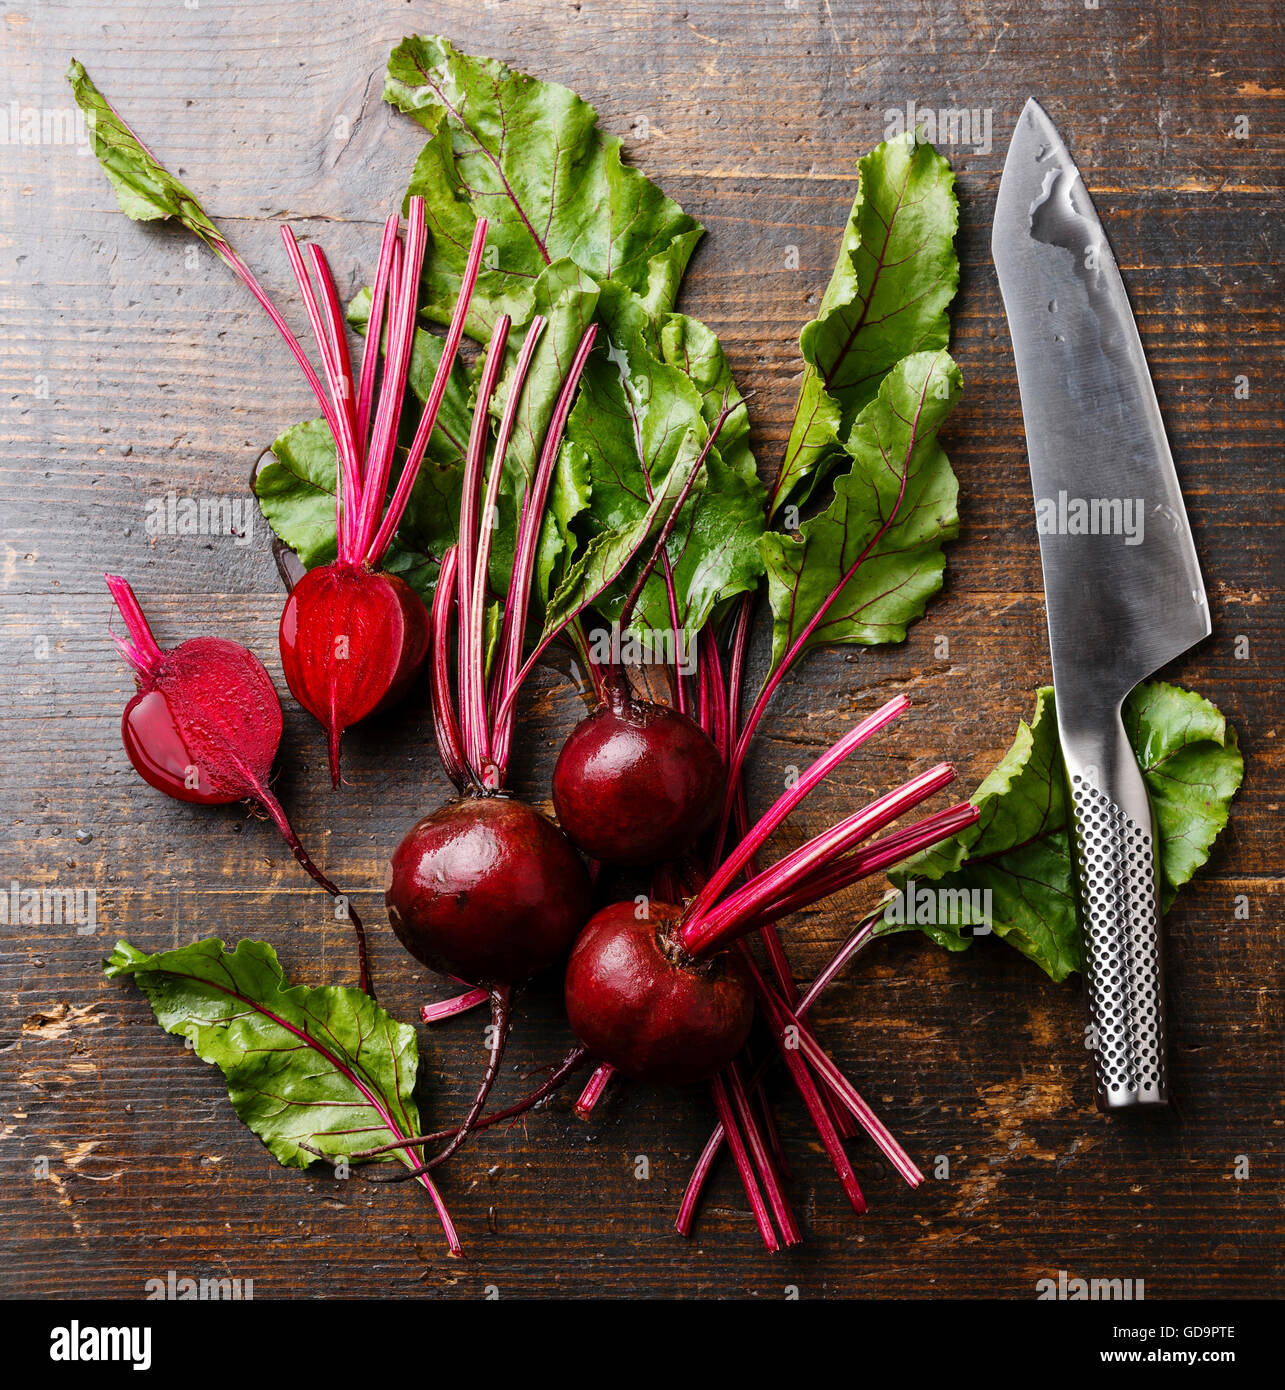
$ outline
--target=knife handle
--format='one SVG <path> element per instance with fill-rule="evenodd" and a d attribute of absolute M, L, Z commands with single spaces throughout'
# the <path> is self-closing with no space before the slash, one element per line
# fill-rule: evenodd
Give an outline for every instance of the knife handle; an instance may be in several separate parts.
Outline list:
<path fill-rule="evenodd" d="M 1078 920 L 1081 928 L 1098 1109 L 1107 1112 L 1168 1105 L 1166 1033 L 1156 831 L 1150 800 L 1116 705 L 1107 717 L 1088 720 L 1078 728 L 1060 729 L 1068 779 Z"/>

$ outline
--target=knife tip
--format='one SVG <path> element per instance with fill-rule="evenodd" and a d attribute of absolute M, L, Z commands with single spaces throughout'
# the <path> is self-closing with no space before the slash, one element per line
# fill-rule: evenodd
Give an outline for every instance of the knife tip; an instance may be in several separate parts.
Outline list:
<path fill-rule="evenodd" d="M 1047 112 L 1041 103 L 1033 96 L 1028 96 L 1023 108 L 1020 119 L 1037 118 L 1049 119 Z"/>

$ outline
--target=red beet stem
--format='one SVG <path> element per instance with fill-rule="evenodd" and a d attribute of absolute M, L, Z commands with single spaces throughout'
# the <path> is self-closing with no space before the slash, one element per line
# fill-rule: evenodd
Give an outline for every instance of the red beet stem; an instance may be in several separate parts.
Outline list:
<path fill-rule="evenodd" d="M 431 1168 L 443 1163 L 458 1150 L 474 1130 L 496 1080 L 508 1037 L 511 1023 L 512 990 L 506 986 L 495 989 L 491 995 L 490 1050 L 487 1065 L 471 1106 L 464 1120 L 446 1147 L 424 1166 Z"/>
<path fill-rule="evenodd" d="M 596 325 L 591 324 L 583 335 L 560 392 L 545 436 L 536 474 L 522 501 L 509 590 L 499 642 L 501 681 L 498 702 L 499 716 L 493 730 L 492 760 L 501 770 L 507 767 L 514 717 L 514 701 L 520 680 L 530 594 L 544 509 L 563 433 L 582 374 L 596 336 Z"/>
<path fill-rule="evenodd" d="M 800 1018 L 854 957 L 872 941 L 883 910 L 881 905 L 866 916 L 826 965 L 803 996 L 794 1012 Z M 689 1235 L 700 1200 L 715 1162 L 724 1142 L 724 1132 L 720 1123 L 714 1129 L 693 1170 L 674 1225 L 680 1234 Z M 850 1164 L 837 1139 L 832 1117 L 823 1106 L 819 1113 L 826 1126 L 831 1143 L 826 1143 L 827 1133 L 821 1135 L 830 1157 L 851 1174 Z M 751 1086 L 758 1086 L 766 1070 L 766 1061 L 759 1065 L 751 1079 Z M 859 1213 L 864 1210 L 864 1198 L 854 1204 Z M 851 1185 L 859 1198 L 861 1193 L 852 1176 Z"/>
<path fill-rule="evenodd" d="M 904 829 L 844 855 L 807 877 L 789 893 L 765 906 L 755 917 L 754 925 L 772 922 L 812 904 L 959 833 L 978 820 L 980 813 L 970 802 L 963 802 L 927 817 Z"/>
<path fill-rule="evenodd" d="M 343 902 L 347 918 L 352 924 L 357 944 L 359 971 L 359 989 L 371 994 L 371 987 L 366 937 L 362 922 L 347 896 L 317 867 L 305 850 L 275 795 L 266 786 L 258 789 L 258 799 L 281 833 L 297 860 L 311 877 L 332 896 Z"/>
<path fill-rule="evenodd" d="M 807 1065 L 785 1031 L 786 1027 L 770 1010 L 765 1010 L 773 1037 L 793 1082 L 805 1106 L 847 1198 L 854 1211 L 860 1215 L 866 1211 L 866 1202 L 850 1161 L 843 1147 L 841 1135 L 827 1105 L 825 1094 L 820 1090 Z"/>
<path fill-rule="evenodd" d="M 482 641 L 483 616 L 486 599 L 490 559 L 505 458 L 515 425 L 521 397 L 534 355 L 547 325 L 547 319 L 537 314 L 529 326 L 511 376 L 509 388 L 497 433 L 482 506 L 473 581 L 472 607 L 475 625 L 475 642 L 474 661 L 483 708 L 479 710 L 479 723 L 485 735 L 484 760 L 489 763 L 493 758 L 492 735 L 496 710 L 497 680 L 493 677 L 489 692 L 486 687 Z"/>
<path fill-rule="evenodd" d="M 856 955 L 873 941 L 882 910 L 882 905 L 866 915 L 853 931 L 811 984 L 794 1010 L 796 1016 L 802 1017 L 817 999 Z"/>
<path fill-rule="evenodd" d="M 337 289 L 324 249 L 315 242 L 307 247 L 314 277 L 321 294 L 321 306 L 329 351 L 339 387 L 337 405 L 343 407 L 350 421 L 355 425 L 355 388 L 342 308 L 339 301 Z"/>
<path fill-rule="evenodd" d="M 104 578 L 127 629 L 128 639 L 109 633 L 114 644 L 121 655 L 140 675 L 148 675 L 164 654 L 155 639 L 141 607 L 130 585 L 123 577 L 107 574 Z"/>
<path fill-rule="evenodd" d="M 758 995 L 772 1024 L 772 1032 L 787 1059 L 800 1053 L 843 1101 L 892 1164 L 912 1187 L 924 1181 L 922 1174 L 891 1133 L 820 1046 L 808 1024 L 786 1006 L 765 980 L 749 952 L 742 947 L 741 952 Z"/>
<path fill-rule="evenodd" d="M 357 429 L 356 412 L 356 391 L 346 333 L 346 324 L 332 273 L 323 249 L 315 243 L 309 246 L 309 254 L 315 276 L 322 295 L 322 307 L 336 372 L 332 388 L 336 395 L 336 412 L 344 426 L 352 448 L 347 458 L 347 475 L 344 480 L 345 495 L 342 520 L 345 528 L 345 555 L 351 558 L 352 530 L 361 500 L 365 444 Z"/>
<path fill-rule="evenodd" d="M 333 434 L 338 438 L 339 426 L 332 404 L 323 385 L 302 346 L 254 275 L 225 239 L 218 235 L 203 234 L 205 240 L 243 282 L 274 325 L 302 371 Z"/>
<path fill-rule="evenodd" d="M 707 625 L 698 636 L 698 660 L 699 687 L 702 704 L 700 721 L 710 735 L 725 766 L 730 746 L 730 712 L 727 685 L 724 675 L 717 636 Z"/>
<path fill-rule="evenodd" d="M 787 958 L 774 924 L 768 922 L 759 929 L 770 964 L 787 1001 L 792 1004 L 797 1000 L 797 992 Z M 748 811 L 743 785 L 737 795 L 734 806 L 738 838 L 742 840 L 749 834 Z M 752 855 L 741 868 L 747 879 L 757 872 L 754 858 Z"/>
<path fill-rule="evenodd" d="M 706 955 L 752 928 L 753 920 L 771 903 L 794 892 L 809 876 L 831 864 L 838 856 L 912 809 L 954 779 L 955 771 L 949 764 L 940 764 L 914 778 L 810 840 L 712 908 L 699 915 L 689 915 L 678 937 L 692 955 Z"/>
<path fill-rule="evenodd" d="M 379 1183 L 405 1181 L 426 1175 L 449 1159 L 480 1126 L 481 1114 L 498 1073 L 510 1027 L 512 993 L 507 987 L 492 992 L 492 1039 L 487 1067 L 469 1111 L 463 1122 L 451 1130 L 448 1144 L 441 1152 L 415 1166 L 399 1172 L 361 1174 L 367 1181 Z"/>
<path fill-rule="evenodd" d="M 475 1132 L 518 1118 L 535 1108 L 560 1088 L 589 1058 L 587 1049 L 578 1045 L 571 1049 L 540 1086 L 506 1108 L 478 1118 L 474 1126 Z M 350 1161 L 373 1158 L 390 1152 L 439 1143 L 452 1138 L 459 1132 L 459 1125 L 426 1134 L 414 1136 L 346 1155 Z M 300 1147 L 332 1162 L 338 1161 L 331 1156 L 301 1141 Z M 410 1171 L 397 1175 L 398 1180 L 412 1177 Z"/>
<path fill-rule="evenodd" d="M 802 1237 L 793 1212 L 754 1114 L 738 1067 L 734 1061 L 725 1074 L 727 1092 L 731 1100 L 751 1158 L 758 1174 L 770 1208 L 786 1248 L 802 1243 Z"/>
<path fill-rule="evenodd" d="M 587 1120 L 601 1098 L 616 1071 L 609 1063 L 602 1063 L 596 1068 L 583 1090 L 574 1107 L 576 1116 Z"/>
<path fill-rule="evenodd" d="M 699 1158 L 690 1178 L 675 1221 L 675 1228 L 680 1235 L 689 1236 L 699 1202 L 716 1158 L 725 1139 L 725 1132 L 721 1120 L 716 1126 Z"/>
<path fill-rule="evenodd" d="M 871 736 L 901 714 L 910 705 L 906 696 L 897 696 L 861 721 L 812 764 L 793 787 L 783 794 L 739 843 L 719 869 L 712 875 L 688 910 L 689 920 L 700 915 L 713 905 L 734 880 L 751 857 L 804 798 L 834 769 Z"/>
<path fill-rule="evenodd" d="M 382 522 L 364 552 L 366 564 L 377 568 L 403 516 L 425 455 L 449 381 L 456 358 L 480 268 L 488 227 L 487 219 L 477 220 L 460 290 L 431 388 L 402 470 Z M 410 292 L 410 337 L 413 342 L 415 289 Z M 377 505 L 382 504 L 383 492 L 381 488 Z M 417 278 L 419 261 L 415 261 L 415 273 Z"/>
<path fill-rule="evenodd" d="M 762 1080 L 763 1068 L 761 1064 L 755 1069 L 748 1086 L 751 1098 L 755 1106 L 775 1166 L 782 1179 L 787 1180 L 792 1176 L 773 1109 Z M 747 1050 L 746 1057 L 746 1067 L 750 1065 L 751 1055 Z"/>
<path fill-rule="evenodd" d="M 394 213 L 386 221 L 372 292 L 369 318 L 363 347 L 356 406 L 356 434 L 363 447 L 362 462 L 364 471 L 375 383 L 381 348 L 390 277 L 398 235 L 400 218 Z"/>
<path fill-rule="evenodd" d="M 862 1126 L 908 1184 L 913 1187 L 923 1183 L 923 1175 L 892 1134 L 824 1051 L 807 1024 L 800 1023 L 798 1036 L 801 1048 L 810 1064 L 843 1099 Z"/>
<path fill-rule="evenodd" d="M 434 1003 L 428 1003 L 421 1006 L 420 1015 L 424 1024 L 433 1024 L 469 1011 L 489 1000 L 490 991 L 480 988 L 474 988 L 448 999 Z"/>
<path fill-rule="evenodd" d="M 420 268 L 426 243 L 426 227 L 422 197 L 409 200 L 407 233 L 403 248 L 394 250 L 390 270 L 385 357 L 367 455 L 367 469 L 355 539 L 355 555 L 376 568 L 377 561 L 371 561 L 371 542 L 380 525 L 380 515 L 384 507 L 396 445 L 397 427 L 403 409 L 405 384 L 413 341 Z"/>
<path fill-rule="evenodd" d="M 450 633 L 451 619 L 456 597 L 457 548 L 453 546 L 447 550 L 440 565 L 431 616 L 433 648 L 430 660 L 430 695 L 436 747 L 445 772 L 457 790 L 462 792 L 469 777 L 449 673 Z"/>
<path fill-rule="evenodd" d="M 781 1248 L 760 1188 L 725 1085 L 721 1077 L 715 1077 L 710 1083 L 710 1090 L 754 1218 L 767 1250 L 774 1252 Z"/>
<path fill-rule="evenodd" d="M 792 1006 L 798 1001 L 798 994 L 786 954 L 775 924 L 775 919 L 766 919 L 755 922 L 783 998 Z M 855 1122 L 837 1099 L 827 1094 L 823 1097 L 826 1109 L 841 1139 L 852 1138 L 856 1132 Z M 740 785 L 734 801 L 734 808 L 738 837 L 742 841 L 749 832 L 748 817 L 744 786 Z M 756 872 L 754 860 L 752 856 L 742 868 L 747 876 Z"/>
<path fill-rule="evenodd" d="M 457 574 L 457 645 L 459 714 L 466 758 L 475 776 L 482 777 L 489 759 L 484 660 L 485 585 L 478 591 L 479 518 L 492 400 L 499 382 L 511 321 L 507 315 L 501 315 L 492 331 L 476 399 L 465 460 L 460 505 Z M 489 536 L 489 518 L 483 518 L 484 533 Z M 494 468 L 503 462 L 497 457 Z"/>
<path fill-rule="evenodd" d="M 281 237 L 302 298 L 318 349 L 333 408 L 337 462 L 337 551 L 339 560 L 347 562 L 350 557 L 347 544 L 352 514 L 359 504 L 359 484 L 356 471 L 357 448 L 353 427 L 351 391 L 345 391 L 343 363 L 347 361 L 346 343 L 342 343 L 342 320 L 339 327 L 340 344 L 335 341 L 332 324 L 328 329 L 292 229 L 288 226 L 282 226 Z M 314 268 L 319 265 L 314 256 Z M 324 279 L 320 269 L 318 279 Z"/>

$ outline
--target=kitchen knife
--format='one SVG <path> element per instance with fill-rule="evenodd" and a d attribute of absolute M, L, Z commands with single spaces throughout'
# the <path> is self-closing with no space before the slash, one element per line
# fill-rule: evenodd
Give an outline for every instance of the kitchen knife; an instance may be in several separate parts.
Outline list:
<path fill-rule="evenodd" d="M 1208 606 L 1186 512 L 1138 332 L 1116 263 L 1078 169 L 1046 112 L 1032 99 L 1019 117 L 1004 167 L 993 223 L 992 250 L 1014 346 L 1039 534 L 1059 733 L 1067 771 L 1071 842 L 1099 1108 L 1108 1112 L 1167 1104 L 1166 1035 L 1156 831 L 1147 791 L 1121 721 L 1121 703 L 1137 683 L 1210 633 Z"/>

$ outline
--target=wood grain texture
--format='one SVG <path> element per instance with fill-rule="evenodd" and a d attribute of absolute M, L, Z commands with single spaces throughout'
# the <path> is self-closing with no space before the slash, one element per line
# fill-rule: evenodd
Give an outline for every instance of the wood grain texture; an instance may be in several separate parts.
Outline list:
<path fill-rule="evenodd" d="M 687 279 L 682 306 L 718 331 L 753 402 L 755 445 L 766 467 L 780 456 L 796 391 L 798 330 L 816 309 L 853 191 L 853 164 L 907 101 L 991 110 L 993 147 L 949 149 L 960 178 L 963 276 L 953 344 L 967 387 L 947 443 L 961 483 L 962 534 L 949 551 L 947 590 L 901 648 L 813 656 L 773 705 L 753 768 L 754 804 L 764 805 L 783 775 L 891 691 L 911 694 L 915 713 L 795 817 L 795 839 L 888 778 L 950 754 L 973 785 L 1004 749 L 1049 670 L 1016 383 L 988 248 L 989 219 L 1009 131 L 1027 95 L 1040 95 L 1059 122 L 1097 199 L 1134 302 L 1210 586 L 1215 635 L 1169 673 L 1216 699 L 1240 731 L 1248 772 L 1228 833 L 1168 920 L 1177 1114 L 1143 1129 L 1095 1115 L 1076 985 L 1055 986 L 997 942 L 954 958 L 904 938 L 870 952 L 817 1011 L 821 1037 L 926 1169 L 945 1155 L 950 1174 L 909 1192 L 862 1142 L 851 1146 L 872 1211 L 854 1219 L 782 1083 L 778 1083 L 806 1247 L 786 1257 L 763 1252 L 733 1175 L 723 1166 L 690 1243 L 670 1231 L 680 1193 L 712 1120 L 703 1097 L 620 1088 L 582 1125 L 562 1098 L 522 1129 L 484 1137 L 452 1163 L 443 1184 L 470 1258 L 449 1261 L 423 1194 L 280 1170 L 232 1114 L 220 1076 L 161 1033 L 138 992 L 103 982 L 97 963 L 117 934 L 157 949 L 215 932 L 273 940 L 290 974 L 309 983 L 349 978 L 349 940 L 269 828 L 239 811 L 181 807 L 147 791 L 127 766 L 116 727 L 131 681 L 106 640 L 105 567 L 130 575 L 166 641 L 208 630 L 248 642 L 281 681 L 274 634 L 281 599 L 261 520 L 250 543 L 146 535 L 145 499 L 166 493 L 244 496 L 252 462 L 283 426 L 310 413 L 306 389 L 261 314 L 220 265 L 176 231 L 123 220 L 93 160 L 75 146 L 0 144 L 0 495 L 3 499 L 3 882 L 98 888 L 99 932 L 0 927 L 0 1295 L 141 1297 L 145 1279 L 166 1274 L 253 1278 L 256 1296 L 391 1296 L 728 1297 L 1030 1296 L 1048 1273 L 1145 1278 L 1148 1296 L 1263 1296 L 1279 1289 L 1281 828 L 1279 702 L 1281 634 L 1282 40 L 1272 0 L 1084 7 L 973 0 L 409 3 L 15 2 L 0 20 L 8 101 L 66 109 L 63 69 L 74 54 L 299 316 L 276 236 L 282 218 L 324 241 L 343 287 L 360 284 L 418 147 L 415 127 L 380 104 L 382 66 L 393 41 L 420 28 L 567 83 L 593 102 L 639 166 L 709 228 Z M 348 739 L 346 789 L 330 794 L 318 729 L 290 704 L 280 786 L 305 841 L 369 911 L 382 1001 L 402 1018 L 439 987 L 403 955 L 382 922 L 379 891 L 386 857 L 405 826 L 444 795 L 422 704 Z M 427 1120 L 455 1116 L 482 1062 L 480 1017 L 423 1031 Z M 545 674 L 525 702 L 519 782 L 542 799 L 558 740 L 577 716 L 575 692 Z M 568 1036 L 547 993 L 526 1003 L 502 1085 L 516 1097 L 524 1070 L 561 1056 Z M 799 975 L 808 976 L 842 938 L 867 892 L 804 915 L 790 929 Z"/>

